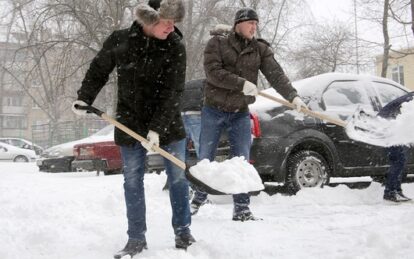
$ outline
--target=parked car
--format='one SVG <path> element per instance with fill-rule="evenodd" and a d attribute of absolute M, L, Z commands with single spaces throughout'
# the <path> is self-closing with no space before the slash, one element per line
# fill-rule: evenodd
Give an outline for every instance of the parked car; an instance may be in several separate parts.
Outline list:
<path fill-rule="evenodd" d="M 86 171 L 97 171 L 98 176 L 101 170 L 105 175 L 114 174 L 120 173 L 122 168 L 122 161 L 120 152 L 120 148 L 112 141 L 104 141 L 102 142 L 96 142 L 79 144 L 75 145 L 73 149 L 73 153 L 75 158 L 72 162 L 72 169 L 79 171 L 79 170 Z"/>
<path fill-rule="evenodd" d="M 256 102 L 250 106 L 250 110 L 257 113 L 260 119 L 261 136 L 253 139 L 251 154 L 251 161 L 264 181 L 270 181 L 283 183 L 289 193 L 295 193 L 302 188 L 321 186 L 329 182 L 329 177 L 352 177 L 361 176 L 384 177 L 389 167 L 388 160 L 385 152 L 385 148 L 356 141 L 348 137 L 344 128 L 331 123 L 300 114 L 295 111 L 277 104 L 262 97 L 258 97 Z M 391 80 L 372 76 L 335 73 L 328 73 L 292 83 L 299 93 L 313 111 L 344 120 L 349 120 L 358 107 L 375 114 L 385 105 L 394 99 L 407 93 L 408 89 Z M 409 158 L 407 162 L 406 173 L 414 173 L 414 149 L 411 147 Z M 267 89 L 266 92 L 280 97 L 273 89 Z"/>
<path fill-rule="evenodd" d="M 75 158 L 73 154 L 73 149 L 76 144 L 93 142 L 100 141 L 107 141 L 113 140 L 113 134 L 114 126 L 108 125 L 99 131 L 89 137 L 74 141 L 69 142 L 54 146 L 45 150 L 39 159 L 36 161 L 40 171 L 45 172 L 68 172 L 77 171 L 72 168 L 72 162 Z"/>
<path fill-rule="evenodd" d="M 36 155 L 41 155 L 44 149 L 38 145 L 35 144 L 30 141 L 27 140 L 22 138 L 3 137 L 1 139 L 0 137 L 0 142 L 1 142 L 18 147 L 26 149 L 30 149 L 35 151 Z"/>
<path fill-rule="evenodd" d="M 29 149 L 20 148 L 15 146 L 4 143 L 0 143 L 0 161 L 4 161 L 23 162 L 34 162 L 36 158 L 36 155 L 34 151 Z"/>

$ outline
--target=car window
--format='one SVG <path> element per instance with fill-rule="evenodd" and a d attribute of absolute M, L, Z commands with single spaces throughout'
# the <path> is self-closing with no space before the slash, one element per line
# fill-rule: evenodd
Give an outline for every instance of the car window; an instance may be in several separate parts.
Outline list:
<path fill-rule="evenodd" d="M 391 84 L 380 82 L 373 82 L 373 84 L 380 98 L 380 100 L 382 104 L 382 106 L 384 106 L 393 100 L 407 93 L 407 92 Z"/>
<path fill-rule="evenodd" d="M 14 145 L 12 146 L 23 147 L 26 143 L 20 140 L 16 139 L 11 139 L 10 142 L 10 144 Z"/>
<path fill-rule="evenodd" d="M 358 107 L 364 108 L 366 110 L 372 110 L 372 106 L 369 99 L 364 86 L 362 82 L 356 81 L 337 81 L 328 86 L 328 87 L 323 94 L 322 98 L 326 108 L 326 110 L 342 110 L 340 111 L 348 110 L 353 113 Z"/>

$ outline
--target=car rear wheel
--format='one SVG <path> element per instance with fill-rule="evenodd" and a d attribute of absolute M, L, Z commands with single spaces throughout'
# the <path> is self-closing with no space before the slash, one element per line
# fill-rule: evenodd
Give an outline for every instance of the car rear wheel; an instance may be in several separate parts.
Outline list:
<path fill-rule="evenodd" d="M 111 175 L 120 174 L 121 172 L 122 171 L 116 169 L 114 170 L 105 170 L 103 171 L 104 175 Z"/>
<path fill-rule="evenodd" d="M 287 192 L 291 194 L 295 194 L 301 189 L 306 188 L 321 187 L 328 182 L 328 178 L 329 176 L 327 172 L 329 167 L 328 164 L 322 155 L 314 151 L 307 150 L 303 150 L 296 153 L 292 155 L 288 158 L 287 167 L 288 174 L 286 184 Z"/>
<path fill-rule="evenodd" d="M 15 157 L 13 161 L 16 162 L 27 162 L 29 161 L 27 157 L 20 155 L 16 157 Z"/>

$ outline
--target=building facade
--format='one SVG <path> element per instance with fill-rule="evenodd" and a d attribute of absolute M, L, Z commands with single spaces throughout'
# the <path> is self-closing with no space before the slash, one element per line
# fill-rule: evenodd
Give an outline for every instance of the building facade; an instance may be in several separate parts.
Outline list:
<path fill-rule="evenodd" d="M 388 62 L 387 78 L 391 79 L 401 84 L 414 91 L 414 54 L 407 55 L 391 52 Z M 381 75 L 382 65 L 382 55 L 376 57 L 376 73 L 379 77 Z M 409 49 L 401 50 L 401 53 L 414 53 L 414 48 Z"/>

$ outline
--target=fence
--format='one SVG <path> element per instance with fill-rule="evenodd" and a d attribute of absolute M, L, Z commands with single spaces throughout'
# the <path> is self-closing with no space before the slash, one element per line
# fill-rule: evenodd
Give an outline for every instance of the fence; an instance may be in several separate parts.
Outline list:
<path fill-rule="evenodd" d="M 98 131 L 104 127 L 109 124 L 107 122 L 101 119 L 90 119 L 86 120 L 69 121 L 59 122 L 53 125 L 52 124 L 32 125 L 32 141 L 37 144 L 45 148 L 46 148 L 63 143 L 72 141 L 80 139 L 89 136 Z"/>

